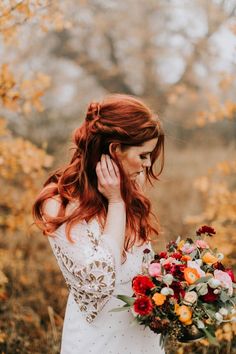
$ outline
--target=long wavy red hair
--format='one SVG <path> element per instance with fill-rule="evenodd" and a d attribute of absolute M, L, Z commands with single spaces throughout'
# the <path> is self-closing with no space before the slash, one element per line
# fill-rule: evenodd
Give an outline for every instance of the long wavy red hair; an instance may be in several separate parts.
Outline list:
<path fill-rule="evenodd" d="M 35 222 L 45 235 L 53 236 L 54 231 L 62 224 L 66 222 L 66 236 L 72 242 L 70 235 L 71 226 L 83 220 L 88 221 L 96 217 L 104 227 L 108 206 L 108 200 L 97 190 L 96 166 L 102 154 L 110 154 L 111 149 L 109 149 L 111 143 L 120 144 L 122 149 L 126 149 L 130 146 L 141 146 L 144 142 L 158 137 L 156 146 L 151 155 L 151 167 L 146 168 L 146 178 L 151 184 L 153 179 L 157 180 L 164 167 L 164 134 L 160 123 L 156 115 L 141 101 L 133 96 L 121 94 L 108 95 L 101 103 L 94 102 L 90 104 L 84 121 L 81 126 L 74 131 L 73 138 L 75 149 L 71 160 L 68 165 L 53 172 L 44 184 L 44 187 L 33 205 L 33 215 Z M 158 234 L 158 229 L 151 220 L 152 216 L 150 201 L 144 196 L 135 182 L 128 177 L 115 153 L 111 156 L 119 167 L 121 178 L 121 194 L 126 205 L 127 219 L 125 244 L 124 248 L 127 252 L 135 243 L 142 243 L 150 239 L 151 234 Z M 60 196 L 60 207 L 57 217 L 45 216 L 43 205 L 46 200 L 55 196 Z M 74 209 L 72 213 L 65 215 L 66 207 L 70 201 L 79 201 L 78 207 Z M 153 165 L 158 158 L 160 158 L 159 172 L 154 172 Z"/>

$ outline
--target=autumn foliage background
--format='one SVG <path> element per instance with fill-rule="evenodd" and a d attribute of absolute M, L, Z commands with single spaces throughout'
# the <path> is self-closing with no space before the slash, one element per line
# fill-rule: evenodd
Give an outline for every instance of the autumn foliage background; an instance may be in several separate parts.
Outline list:
<path fill-rule="evenodd" d="M 162 232 L 158 241 L 152 244 L 157 251 L 163 249 L 164 243 L 181 235 L 185 237 L 193 235 L 198 225 L 207 224 L 212 226 L 218 231 L 211 243 L 226 255 L 225 262 L 236 268 L 236 161 L 235 157 L 236 115 L 236 58 L 235 54 L 236 36 L 236 0 L 182 0 L 151 0 L 147 1 L 83 0 L 54 1 L 44 0 L 1 1 L 0 9 L 0 202 L 0 353 L 59 353 L 60 339 L 67 296 L 68 292 L 46 238 L 32 225 L 31 206 L 49 172 L 65 163 L 69 158 L 71 132 L 83 120 L 87 105 L 92 100 L 99 100 L 108 92 L 121 92 L 136 95 L 144 99 L 159 115 L 166 133 L 166 165 L 161 179 L 150 193 L 154 208 L 162 224 Z M 222 325 L 218 332 L 221 349 L 211 348 L 205 340 L 192 345 L 179 346 L 178 353 L 196 353 L 235 352 L 236 323 Z"/>

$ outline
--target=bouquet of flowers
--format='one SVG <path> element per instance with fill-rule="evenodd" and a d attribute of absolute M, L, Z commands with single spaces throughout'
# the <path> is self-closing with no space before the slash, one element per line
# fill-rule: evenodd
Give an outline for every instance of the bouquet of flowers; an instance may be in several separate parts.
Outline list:
<path fill-rule="evenodd" d="M 216 232 L 212 227 L 202 226 L 196 233 L 195 237 L 184 240 L 179 237 L 176 241 L 169 242 L 166 247 L 166 251 L 153 255 L 149 249 L 144 249 L 143 268 L 143 273 L 134 277 L 132 281 L 133 296 L 117 295 L 119 299 L 125 302 L 124 306 L 114 311 L 131 309 L 132 313 L 139 324 L 149 328 L 156 333 L 161 333 L 160 341 L 163 346 L 167 337 L 182 341 L 197 340 L 203 337 L 207 337 L 211 344 L 218 344 L 215 336 L 215 332 L 220 323 L 235 320 L 236 297 L 233 292 L 236 285 L 232 269 L 225 267 L 221 261 L 225 256 L 216 249 L 212 250 L 204 238 L 213 236 Z"/>

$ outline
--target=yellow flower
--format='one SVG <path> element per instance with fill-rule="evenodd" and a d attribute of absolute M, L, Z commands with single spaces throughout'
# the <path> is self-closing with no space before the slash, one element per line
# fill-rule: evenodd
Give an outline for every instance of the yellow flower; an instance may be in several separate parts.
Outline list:
<path fill-rule="evenodd" d="M 159 293 L 155 293 L 152 298 L 155 303 L 157 306 L 161 306 L 165 301 L 166 300 L 166 296 L 164 295 Z"/>
<path fill-rule="evenodd" d="M 202 261 L 207 264 L 211 264 L 210 265 L 215 263 L 218 262 L 218 258 L 213 255 L 209 252 L 206 252 L 202 257 Z"/>
<path fill-rule="evenodd" d="M 184 244 L 185 244 L 185 240 L 181 240 L 178 244 L 177 249 L 180 250 L 181 250 Z"/>
<path fill-rule="evenodd" d="M 184 269 L 184 277 L 188 284 L 193 284 L 199 277 L 200 279 L 200 276 L 196 269 L 194 268 L 192 268 L 188 267 Z"/>
<path fill-rule="evenodd" d="M 177 315 L 179 316 L 179 320 L 184 324 L 188 325 L 192 323 L 192 311 L 189 307 L 185 305 L 181 305 L 181 307 L 180 305 L 177 311 Z"/>

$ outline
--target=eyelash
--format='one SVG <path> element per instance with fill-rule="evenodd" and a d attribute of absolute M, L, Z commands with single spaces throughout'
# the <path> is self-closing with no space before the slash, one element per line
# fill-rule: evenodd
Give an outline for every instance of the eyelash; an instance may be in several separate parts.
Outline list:
<path fill-rule="evenodd" d="M 140 158 L 143 160 L 147 158 L 147 155 L 140 155 Z"/>

